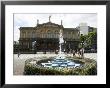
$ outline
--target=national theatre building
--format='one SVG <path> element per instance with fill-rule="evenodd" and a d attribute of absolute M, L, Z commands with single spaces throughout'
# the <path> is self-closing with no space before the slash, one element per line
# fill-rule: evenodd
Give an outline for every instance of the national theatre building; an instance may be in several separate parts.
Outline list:
<path fill-rule="evenodd" d="M 37 25 L 34 27 L 21 27 L 19 28 L 20 32 L 19 44 L 19 48 L 21 52 L 30 52 L 34 50 L 36 51 L 34 52 L 45 52 L 43 51 L 50 52 L 56 52 L 54 51 L 59 50 L 59 33 L 61 29 L 63 35 L 64 43 L 62 43 L 62 51 L 64 51 L 69 52 L 69 51 L 77 49 L 78 47 L 80 35 L 80 31 L 78 29 L 74 28 L 64 28 L 62 24 L 62 20 L 60 25 L 55 23 L 52 23 L 49 18 L 49 22 L 41 24 L 39 24 L 39 20 L 37 20 Z"/>

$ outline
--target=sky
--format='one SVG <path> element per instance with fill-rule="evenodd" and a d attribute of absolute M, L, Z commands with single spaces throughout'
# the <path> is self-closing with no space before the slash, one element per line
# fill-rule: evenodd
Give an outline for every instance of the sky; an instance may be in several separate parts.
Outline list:
<path fill-rule="evenodd" d="M 39 20 L 39 24 L 40 24 L 44 23 L 49 22 L 49 16 L 51 16 L 50 20 L 51 20 L 52 23 L 55 23 L 60 25 L 61 23 L 61 19 L 62 21 L 62 23 L 65 28 L 77 28 L 75 27 L 79 26 L 80 23 L 87 23 L 87 25 L 93 27 L 97 27 L 97 14 L 95 13 L 83 13 L 79 14 L 77 13 L 71 14 L 73 13 L 67 14 L 68 13 L 64 14 L 66 13 L 61 14 L 57 14 L 53 13 L 53 14 L 51 13 L 47 14 L 49 13 L 45 14 L 22 14 L 18 13 L 20 14 L 14 14 L 14 41 L 18 41 L 20 36 L 20 33 L 19 28 L 22 27 L 35 27 L 37 24 L 37 19 Z"/>

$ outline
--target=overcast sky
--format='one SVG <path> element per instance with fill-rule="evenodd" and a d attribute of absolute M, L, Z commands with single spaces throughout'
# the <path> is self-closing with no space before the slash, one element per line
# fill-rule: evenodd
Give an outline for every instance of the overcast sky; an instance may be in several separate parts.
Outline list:
<path fill-rule="evenodd" d="M 90 14 L 85 13 L 87 14 L 14 14 L 14 41 L 18 41 L 20 36 L 20 32 L 18 28 L 23 27 L 35 27 L 37 23 L 37 19 L 39 19 L 39 23 L 41 24 L 44 23 L 49 22 L 49 16 L 51 16 L 51 19 L 50 19 L 52 23 L 61 24 L 61 19 L 62 21 L 62 23 L 65 28 L 75 28 L 81 23 L 87 23 L 87 25 L 93 27 L 97 27 L 97 14 L 93 13 L 88 13 Z"/>

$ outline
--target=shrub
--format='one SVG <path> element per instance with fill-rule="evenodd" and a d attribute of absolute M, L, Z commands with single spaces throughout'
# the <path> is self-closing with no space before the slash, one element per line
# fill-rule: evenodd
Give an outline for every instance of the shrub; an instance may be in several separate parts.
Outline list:
<path fill-rule="evenodd" d="M 87 59 L 86 61 L 86 59 L 84 60 L 82 59 L 78 61 L 81 62 L 84 64 L 82 67 L 78 68 L 64 68 L 60 69 L 56 68 L 48 68 L 42 67 L 39 65 L 42 61 L 43 62 L 50 60 L 50 58 L 46 60 L 44 60 L 44 59 L 39 61 L 38 60 L 36 65 L 29 64 L 28 62 L 32 60 L 27 60 L 25 63 L 24 71 L 24 75 L 97 75 L 97 64 L 95 60 L 91 60 Z"/>

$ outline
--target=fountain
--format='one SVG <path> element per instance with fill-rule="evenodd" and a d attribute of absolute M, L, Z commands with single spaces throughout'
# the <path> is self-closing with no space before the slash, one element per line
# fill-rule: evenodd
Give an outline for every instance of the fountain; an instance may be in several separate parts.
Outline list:
<path fill-rule="evenodd" d="M 64 42 L 63 37 L 62 30 L 60 30 L 59 35 L 59 51 L 58 56 L 54 57 L 56 58 L 51 61 L 46 62 L 48 63 L 42 63 L 40 64 L 44 67 L 55 68 L 53 67 L 61 68 L 68 67 L 66 68 L 71 68 L 80 67 L 80 64 L 78 63 L 73 62 L 75 61 L 69 60 L 67 59 L 65 54 L 64 53 L 63 51 L 62 53 L 62 47 L 61 46 Z"/>
<path fill-rule="evenodd" d="M 34 57 L 34 59 L 32 58 L 25 61 L 24 74 L 29 75 L 34 75 L 32 74 L 37 75 L 35 74 L 40 75 L 85 75 L 90 74 L 88 75 L 93 74 L 93 75 L 95 74 L 96 76 L 97 72 L 97 65 L 96 61 L 95 61 L 91 59 L 90 60 L 89 62 L 88 59 L 84 59 L 78 60 L 80 58 L 76 59 L 78 58 L 73 58 L 67 57 L 67 55 L 62 51 L 62 47 L 61 47 L 64 42 L 63 37 L 62 30 L 60 30 L 59 33 L 59 51 L 57 56 L 55 57 L 50 57 L 52 58 L 45 57 L 45 59 L 41 57 L 40 60 L 36 60 Z M 87 68 L 87 70 L 84 69 Z M 90 69 L 93 68 L 93 70 Z M 92 63 L 92 67 L 91 65 Z M 92 72 L 89 72 L 90 71 Z"/>

